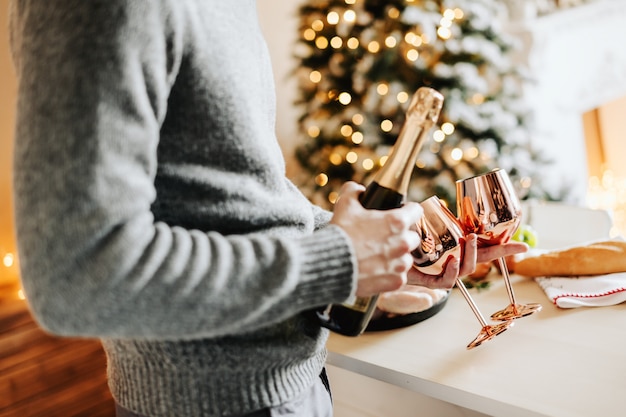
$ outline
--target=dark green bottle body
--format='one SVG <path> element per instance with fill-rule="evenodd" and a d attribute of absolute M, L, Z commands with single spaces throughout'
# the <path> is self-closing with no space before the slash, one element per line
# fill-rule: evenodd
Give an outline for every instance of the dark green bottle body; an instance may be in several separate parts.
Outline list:
<path fill-rule="evenodd" d="M 319 320 L 323 326 L 337 333 L 349 336 L 358 336 L 364 332 L 375 310 L 378 296 L 369 297 L 358 297 L 353 304 L 336 304 L 330 305 L 322 311 L 317 312 Z M 368 209 L 374 209 L 385 210 L 397 208 L 402 206 L 405 199 L 404 195 L 396 191 L 382 186 L 375 182 L 372 182 L 361 195 L 359 199 L 362 205 Z"/>

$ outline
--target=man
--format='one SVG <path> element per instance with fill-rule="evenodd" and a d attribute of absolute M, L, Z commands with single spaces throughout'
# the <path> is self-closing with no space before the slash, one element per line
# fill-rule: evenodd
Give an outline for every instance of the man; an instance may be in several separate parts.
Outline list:
<path fill-rule="evenodd" d="M 274 88 L 268 53 L 257 22 L 255 1 L 147 0 L 38 1 L 16 0 L 11 5 L 11 45 L 19 82 L 14 172 L 16 221 L 23 283 L 33 313 L 43 327 L 59 335 L 101 338 L 108 360 L 109 383 L 120 416 L 331 416 L 332 407 L 324 373 L 326 333 L 309 312 L 326 305 L 400 288 L 405 282 L 451 288 L 457 275 L 472 272 L 477 261 L 520 251 L 520 246 L 502 246 L 477 253 L 473 236 L 468 239 L 465 259 L 452 261 L 443 277 L 424 276 L 411 269 L 411 251 L 419 240 L 410 228 L 422 214 L 416 203 L 391 211 L 364 210 L 357 201 L 363 186 L 347 183 L 332 215 L 310 204 L 284 176 L 284 162 L 274 134 Z"/>

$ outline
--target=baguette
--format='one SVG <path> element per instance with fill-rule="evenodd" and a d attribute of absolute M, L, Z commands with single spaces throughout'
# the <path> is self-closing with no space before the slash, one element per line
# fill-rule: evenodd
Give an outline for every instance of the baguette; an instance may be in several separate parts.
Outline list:
<path fill-rule="evenodd" d="M 549 252 L 538 256 L 530 257 L 515 262 L 514 271 L 517 274 L 530 277 L 555 276 L 582 276 L 599 275 L 626 271 L 626 241 L 601 241 L 582 246 L 574 247 L 558 251 Z"/>

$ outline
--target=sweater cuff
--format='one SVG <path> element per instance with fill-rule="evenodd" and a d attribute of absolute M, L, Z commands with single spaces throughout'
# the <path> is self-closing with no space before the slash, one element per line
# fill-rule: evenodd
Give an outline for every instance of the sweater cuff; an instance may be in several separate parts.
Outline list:
<path fill-rule="evenodd" d="M 299 290 L 305 303 L 310 305 L 311 301 L 317 305 L 325 305 L 331 303 L 342 303 L 352 297 L 356 291 L 357 271 L 356 257 L 348 236 L 342 229 L 334 225 L 329 225 L 309 236 L 302 238 L 300 242 L 301 256 L 301 281 Z"/>

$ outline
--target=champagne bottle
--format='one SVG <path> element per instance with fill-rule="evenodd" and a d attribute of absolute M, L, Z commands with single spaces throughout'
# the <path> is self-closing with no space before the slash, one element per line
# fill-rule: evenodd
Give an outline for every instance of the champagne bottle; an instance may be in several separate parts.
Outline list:
<path fill-rule="evenodd" d="M 361 195 L 359 200 L 365 208 L 372 209 L 386 210 L 401 207 L 405 202 L 411 177 L 418 155 L 430 129 L 437 122 L 443 103 L 443 95 L 432 88 L 422 87 L 415 92 L 406 114 L 406 119 L 394 146 L 385 165 L 377 172 L 372 181 Z M 355 302 L 329 305 L 326 309 L 316 311 L 321 325 L 337 333 L 349 336 L 358 336 L 365 330 L 375 310 L 378 296 L 371 297 L 356 297 Z"/>

